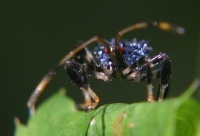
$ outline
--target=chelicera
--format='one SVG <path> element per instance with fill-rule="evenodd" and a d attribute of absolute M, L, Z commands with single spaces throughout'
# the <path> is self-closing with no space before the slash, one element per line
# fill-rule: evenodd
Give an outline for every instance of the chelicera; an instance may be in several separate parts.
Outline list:
<path fill-rule="evenodd" d="M 78 108 L 83 109 L 87 111 L 93 109 L 98 105 L 99 101 L 98 97 L 90 87 L 87 79 L 89 74 L 90 75 L 98 79 L 105 81 L 110 81 L 114 78 L 121 79 L 125 79 L 136 82 L 143 81 L 147 81 L 147 101 L 154 101 L 152 79 L 155 78 L 160 78 L 158 101 L 162 101 L 165 96 L 165 93 L 168 88 L 170 82 L 171 74 L 171 61 L 169 57 L 164 53 L 160 53 L 152 57 L 149 56 L 150 51 L 151 53 L 152 47 L 145 41 L 137 41 L 136 39 L 130 40 L 132 41 L 121 40 L 121 37 L 128 32 L 143 28 L 151 27 L 155 27 L 167 31 L 171 31 L 180 34 L 184 34 L 184 30 L 181 26 L 176 26 L 166 22 L 142 22 L 140 23 L 134 24 L 122 30 L 117 33 L 115 38 L 110 41 L 108 41 L 100 37 L 96 36 L 92 38 L 85 42 L 78 42 L 76 48 L 74 49 L 60 60 L 60 62 L 54 67 L 45 75 L 32 94 L 28 101 L 27 105 L 31 113 L 34 113 L 35 109 L 35 103 L 40 95 L 44 90 L 47 85 L 60 67 L 64 65 L 65 70 L 71 81 L 77 86 L 81 89 L 84 95 L 85 102 L 78 105 Z M 87 46 L 94 42 L 99 43 L 92 53 L 87 47 Z M 155 69 L 155 66 L 159 66 L 160 67 Z"/>

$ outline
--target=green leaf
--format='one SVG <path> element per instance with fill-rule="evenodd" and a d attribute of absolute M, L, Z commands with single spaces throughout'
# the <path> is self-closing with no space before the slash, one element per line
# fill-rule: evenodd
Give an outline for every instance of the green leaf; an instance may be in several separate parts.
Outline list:
<path fill-rule="evenodd" d="M 18 136 L 85 136 L 130 136 L 132 135 L 137 136 L 144 136 L 148 135 L 159 136 L 200 136 L 200 104 L 190 97 L 194 91 L 197 86 L 198 82 L 197 80 L 184 94 L 177 98 L 167 99 L 162 102 L 145 102 L 130 104 L 117 103 L 113 104 L 109 104 L 102 106 L 96 110 L 91 111 L 87 113 L 83 111 L 79 111 L 74 108 L 75 104 L 70 98 L 66 97 L 63 89 L 62 89 L 48 99 L 42 104 L 39 107 L 36 111 L 36 114 L 31 116 L 26 126 L 21 124 L 16 118 L 16 126 L 15 135 Z"/>

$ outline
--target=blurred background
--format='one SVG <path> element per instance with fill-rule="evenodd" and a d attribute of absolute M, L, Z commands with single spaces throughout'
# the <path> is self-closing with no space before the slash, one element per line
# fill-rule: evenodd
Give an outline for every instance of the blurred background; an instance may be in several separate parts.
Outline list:
<path fill-rule="evenodd" d="M 76 45 L 77 41 L 81 39 L 85 41 L 94 36 L 100 36 L 109 40 L 115 36 L 118 31 L 134 23 L 145 21 L 165 21 L 183 26 L 186 31 L 185 35 L 181 36 L 166 32 L 153 28 L 138 30 L 124 35 L 123 39 L 130 40 L 134 38 L 141 40 L 146 39 L 153 48 L 152 57 L 160 52 L 164 52 L 168 54 L 172 61 L 173 74 L 171 82 L 169 97 L 174 97 L 180 95 L 190 84 L 195 77 L 197 77 L 196 72 L 197 58 L 199 41 L 200 27 L 200 0 L 189 1 L 179 0 L 175 1 L 169 0 L 159 1 L 137 0 L 133 1 L 129 0 L 125 1 L 97 1 L 93 2 L 87 1 L 73 1 L 65 2 L 51 2 L 47 1 L 39 2 L 0 2 L 0 96 L 0 135 L 12 135 L 14 132 L 14 117 L 19 117 L 22 123 L 26 124 L 28 117 L 28 110 L 26 106 L 27 101 L 30 95 L 43 76 L 47 73 L 49 69 L 53 66 Z M 97 93 L 100 98 L 100 102 L 99 106 L 109 103 L 130 103 L 144 101 L 146 100 L 146 83 L 136 83 L 125 81 L 114 80 L 108 83 L 92 78 L 89 81 L 93 90 Z M 80 90 L 72 84 L 66 76 L 64 69 L 61 68 L 40 98 L 36 105 L 39 104 L 62 87 L 68 88 L 67 95 L 74 99 L 78 103 L 83 101 L 83 96 Z M 154 91 L 156 94 L 158 88 L 159 80 L 154 80 Z"/>

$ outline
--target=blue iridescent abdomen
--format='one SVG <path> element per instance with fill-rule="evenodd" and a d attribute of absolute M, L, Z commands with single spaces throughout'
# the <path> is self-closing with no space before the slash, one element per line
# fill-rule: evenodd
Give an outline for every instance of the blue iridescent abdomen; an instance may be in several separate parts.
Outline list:
<path fill-rule="evenodd" d="M 152 47 L 148 45 L 149 44 L 145 41 L 139 41 L 139 42 L 135 39 L 131 41 L 123 41 L 118 44 L 123 48 L 124 52 L 123 53 L 124 59 L 127 65 L 129 66 L 133 64 L 133 63 L 137 61 L 143 56 L 147 55 L 152 49 Z M 103 44 L 99 44 L 97 48 L 93 51 L 94 55 L 100 66 L 106 68 L 110 59 L 109 55 L 104 51 L 105 48 Z M 110 45 L 114 45 L 114 41 L 113 39 L 110 43 Z"/>

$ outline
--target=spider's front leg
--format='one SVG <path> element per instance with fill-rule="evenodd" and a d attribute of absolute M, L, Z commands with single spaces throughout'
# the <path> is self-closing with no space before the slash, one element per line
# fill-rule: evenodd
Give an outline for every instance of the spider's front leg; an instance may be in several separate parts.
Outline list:
<path fill-rule="evenodd" d="M 82 109 L 87 111 L 93 109 L 98 105 L 99 101 L 99 99 L 97 95 L 93 92 L 88 83 L 86 73 L 87 68 L 86 65 L 77 63 L 77 62 L 69 60 L 65 64 L 65 69 L 69 77 L 73 83 L 79 87 L 82 91 L 84 95 L 85 102 L 81 104 L 78 105 L 77 108 Z"/>
<path fill-rule="evenodd" d="M 172 74 L 171 76 L 172 71 L 171 66 L 171 61 L 169 57 L 164 53 L 159 53 L 159 54 L 152 58 L 151 61 L 152 65 L 154 66 L 160 63 L 162 63 L 162 65 L 160 73 L 160 91 L 159 89 L 160 93 L 159 91 L 158 101 L 162 101 L 168 88 L 170 81 Z"/>
<path fill-rule="evenodd" d="M 107 47 L 109 47 L 109 43 L 100 37 L 96 36 L 83 43 L 73 50 L 61 59 L 58 64 L 55 65 L 42 79 L 36 87 L 32 94 L 31 95 L 27 103 L 27 107 L 29 108 L 30 114 L 34 114 L 35 112 L 35 104 L 37 100 L 46 87 L 52 79 L 54 75 L 56 75 L 58 69 L 66 63 L 66 61 L 70 60 L 71 59 L 77 55 L 75 54 L 77 54 L 83 49 L 87 46 L 91 45 L 91 43 L 95 42 L 99 42 L 104 44 Z"/>
<path fill-rule="evenodd" d="M 130 66 L 129 65 L 126 69 L 125 68 L 122 72 L 125 77 L 126 75 L 126 78 L 130 81 L 137 82 L 142 81 L 146 81 L 147 83 L 147 101 L 151 102 L 154 101 L 153 91 L 152 78 L 153 78 L 157 77 L 157 73 L 161 70 L 152 71 L 151 66 L 151 62 L 149 57 L 148 56 L 144 56 L 142 57 L 137 61 Z"/>
<path fill-rule="evenodd" d="M 147 73 L 145 77 L 146 80 L 148 84 L 147 86 L 148 94 L 148 98 L 152 97 L 151 96 L 151 91 L 153 94 L 152 87 L 153 89 L 151 82 L 151 78 L 155 77 L 160 78 L 159 91 L 158 101 L 162 101 L 164 97 L 165 96 L 168 89 L 171 77 L 172 70 L 171 69 L 171 61 L 169 57 L 164 53 L 159 53 L 159 54 L 155 56 L 149 61 L 145 64 L 140 67 L 139 66 L 139 71 L 143 71 L 147 69 Z M 151 72 L 153 71 L 151 69 L 157 65 L 160 64 L 162 64 L 161 69 L 159 69 L 155 71 Z"/>
<path fill-rule="evenodd" d="M 159 91 L 158 101 L 162 101 L 164 96 L 165 96 L 170 82 L 171 74 L 171 61 L 169 57 L 164 53 L 160 53 L 157 55 L 145 62 L 145 57 L 141 58 L 137 62 L 123 70 L 123 74 L 127 77 L 128 80 L 133 81 L 147 81 L 147 100 L 150 101 L 154 101 L 153 95 L 153 91 L 152 78 L 160 78 Z M 152 67 L 153 68 L 160 63 L 162 65 L 161 68 L 156 70 L 152 71 Z"/>

